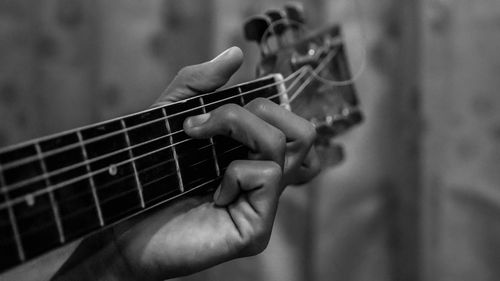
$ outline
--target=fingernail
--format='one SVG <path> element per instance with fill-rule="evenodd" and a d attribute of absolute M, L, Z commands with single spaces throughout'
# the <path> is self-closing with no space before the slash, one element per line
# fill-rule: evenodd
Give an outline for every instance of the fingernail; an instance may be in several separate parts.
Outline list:
<path fill-rule="evenodd" d="M 230 52 L 233 47 L 229 48 L 221 53 L 209 62 L 213 62 L 218 60 L 225 56 Z"/>
<path fill-rule="evenodd" d="M 217 201 L 220 195 L 221 191 L 221 187 L 219 186 L 214 194 L 213 198 L 214 202 L 218 202 Z"/>
<path fill-rule="evenodd" d="M 210 113 L 207 113 L 203 114 L 187 118 L 185 122 L 186 127 L 191 128 L 197 127 L 205 123 L 210 117 Z"/>

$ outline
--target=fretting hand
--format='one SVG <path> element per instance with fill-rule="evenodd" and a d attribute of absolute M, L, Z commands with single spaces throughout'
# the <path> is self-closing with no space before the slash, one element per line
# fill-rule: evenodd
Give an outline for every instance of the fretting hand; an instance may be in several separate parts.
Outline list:
<path fill-rule="evenodd" d="M 286 185 L 307 181 L 320 170 L 312 145 L 316 132 L 310 123 L 270 101 L 262 99 L 256 99 L 244 107 L 228 104 L 206 114 L 188 118 L 184 123 L 184 131 L 193 138 L 206 138 L 218 135 L 229 136 L 244 144 L 252 150 L 248 160 L 233 161 L 228 168 L 219 187 L 212 198 L 202 197 L 182 199 L 166 207 L 120 224 L 113 229 L 84 241 L 58 273 L 55 279 L 67 280 L 160 280 L 193 273 L 235 258 L 256 254 L 262 251 L 268 243 L 280 195 Z M 210 92 L 224 85 L 242 63 L 242 52 L 237 48 L 231 48 L 210 62 L 184 68 L 177 76 L 155 104 L 160 105 L 181 100 L 202 93 Z"/>

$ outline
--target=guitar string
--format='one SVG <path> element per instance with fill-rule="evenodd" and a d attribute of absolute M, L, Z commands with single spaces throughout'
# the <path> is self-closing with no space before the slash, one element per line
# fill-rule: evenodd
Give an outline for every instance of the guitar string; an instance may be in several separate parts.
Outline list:
<path fill-rule="evenodd" d="M 98 174 L 109 171 L 109 167 L 106 167 L 79 177 L 63 182 L 48 187 L 37 191 L 30 194 L 29 196 L 34 198 L 43 194 L 60 188 L 70 184 L 95 175 Z M 179 145 L 192 139 L 187 139 L 168 146 L 145 154 L 138 157 L 132 158 L 118 163 L 110 166 L 118 167 L 119 166 L 153 154 L 177 145 Z M 0 210 L 21 203 L 25 201 L 26 195 L 20 196 L 2 204 L 0 204 Z M 272 99 L 288 93 L 288 89 L 284 89 L 286 90 L 275 95 L 267 98 Z M 302 78 L 295 80 L 294 82 L 298 81 Z M 237 95 L 242 97 L 243 94 Z M 306 83 L 310 83 L 309 79 Z M 248 92 L 244 93 L 248 95 Z M 5 189 L 5 187 L 1 190 Z"/>
<path fill-rule="evenodd" d="M 314 78 L 312 77 L 318 77 L 317 73 L 321 72 L 326 65 L 338 54 L 338 50 L 334 52 L 330 52 L 327 57 L 324 58 L 318 66 L 314 69 L 313 69 L 308 65 L 306 65 L 310 67 L 307 67 L 305 71 L 311 73 L 311 74 L 304 83 L 302 83 L 295 93 L 290 96 L 289 101 L 290 103 L 294 101 L 303 90 L 311 83 Z"/>
<path fill-rule="evenodd" d="M 148 141 L 131 146 L 119 149 L 106 154 L 71 165 L 45 174 L 38 175 L 28 179 L 4 186 L 1 191 L 12 191 L 17 189 L 44 179 L 48 177 L 51 177 L 70 170 L 90 164 L 129 150 L 158 140 L 161 138 L 169 137 L 184 131 L 182 129 Z M 114 136 L 124 132 L 142 127 L 144 127 L 153 123 L 165 121 L 174 115 L 166 117 L 162 117 L 142 124 L 137 127 L 131 127 L 128 129 L 121 130 L 98 137 L 101 140 L 110 137 L 110 135 Z M 233 99 L 236 97 L 244 97 L 242 96 L 252 93 L 249 91 L 233 96 L 192 109 L 193 110 L 223 102 L 227 100 Z M 80 142 L 75 144 L 69 145 L 64 148 L 57 149 L 57 154 L 74 148 L 80 148 Z M 10 168 L 14 168 L 6 165 L 2 167 L 4 173 Z M 94 142 L 99 140 L 91 139 L 91 141 L 87 143 L 83 143 L 83 145 Z M 41 155 L 45 158 L 56 154 L 55 152 L 50 155 Z M 29 158 L 35 158 L 36 161 L 41 160 L 38 156 Z M 179 113 L 184 113 L 192 110 L 187 110 Z M 279 94 L 284 95 L 285 93 Z"/>
<path fill-rule="evenodd" d="M 50 186 L 44 189 L 39 190 L 28 195 L 34 198 L 40 195 L 65 186 L 75 182 L 77 182 L 85 178 L 88 178 L 100 173 L 103 173 L 109 171 L 109 167 L 101 169 L 73 179 Z M 190 140 L 191 139 L 187 139 L 161 149 L 150 152 L 139 157 L 132 158 L 110 166 L 118 167 L 119 166 L 136 160 L 150 155 L 158 152 L 162 150 L 170 148 Z M 0 210 L 5 208 L 8 206 L 18 204 L 25 201 L 26 195 L 22 196 L 17 197 L 19 198 L 14 198 L 9 201 L 4 203 L 0 206 Z M 286 88 L 285 91 L 277 94 L 267 98 L 271 99 L 287 93 L 288 91 Z M 300 77 L 293 82 L 299 81 L 301 79 Z M 306 83 L 310 83 L 309 79 Z M 291 88 L 295 86 L 291 86 Z"/>
<path fill-rule="evenodd" d="M 149 209 L 169 201 L 173 199 L 186 194 L 191 193 L 198 190 L 204 186 L 213 182 L 220 179 L 221 178 L 220 176 L 200 184 L 185 192 L 163 200 L 157 203 L 153 203 L 153 205 L 139 210 L 134 214 L 130 216 L 136 215 L 145 211 Z M 116 217 L 116 221 L 113 221 L 106 225 L 107 226 L 113 225 L 115 223 L 121 220 L 120 216 L 121 216 L 126 213 L 132 211 L 132 209 L 128 209 L 130 210 L 123 211 L 119 213 Z M 38 227 L 37 231 L 38 230 L 46 228 L 51 225 L 49 224 L 45 224 L 45 225 Z M 30 230 L 22 233 L 19 235 L 27 235 L 25 234 L 30 233 L 35 232 Z M 165 195 L 161 195 L 163 196 L 158 196 L 157 199 L 162 199 L 160 198 L 167 196 Z M 8 244 L 15 245 L 12 241 L 11 243 L 4 243 L 8 245 L 10 245 Z M 92 232 L 94 230 L 90 230 L 87 234 Z M 79 235 L 80 238 L 84 236 L 85 235 Z M 60 244 L 64 246 L 65 243 Z M 93 229 L 96 230 L 98 229 Z"/>
<path fill-rule="evenodd" d="M 149 171 L 160 167 L 161 166 L 175 162 L 175 159 L 167 159 L 169 160 L 162 161 L 137 171 L 137 176 L 139 177 L 143 174 Z M 102 191 L 109 187 L 115 185 L 121 181 L 136 177 L 134 173 L 131 173 L 127 175 L 120 178 L 115 179 L 102 185 L 97 186 L 100 191 Z M 65 196 L 64 199 L 65 200 L 57 201 L 62 203 L 74 200 L 82 197 L 89 194 L 88 192 L 81 192 L 74 194 L 74 193 L 69 196 Z M 41 208 L 36 211 L 39 213 L 52 208 L 51 205 L 47 207 Z M 204 149 L 209 148 L 213 146 L 211 143 L 207 145 L 199 148 L 196 150 L 200 151 Z M 181 158 L 193 152 L 186 152 L 178 155 L 182 157 Z M 177 174 L 177 171 L 169 174 L 164 177 L 172 176 Z M 206 159 L 203 161 L 210 161 L 214 159 Z M 133 190 L 137 192 L 137 188 L 135 186 Z M 18 219 L 22 219 L 24 217 L 18 217 Z M 5 225 L 0 222 L 0 226 Z M 101 205 L 104 201 L 100 201 Z M 223 154 L 229 151 L 224 151 Z M 237 148 L 242 147 L 241 145 Z M 198 163 L 192 164 L 194 165 Z M 229 150 L 232 151 L 233 149 Z"/>
<path fill-rule="evenodd" d="M 71 218 L 87 211 L 96 209 L 95 204 L 90 204 L 79 209 L 75 212 L 70 212 L 60 217 L 61 220 Z M 138 189 L 134 188 L 132 189 L 122 191 L 100 202 L 100 206 L 103 206 L 107 203 L 130 193 L 136 193 Z M 46 224 L 36 227 L 24 232 L 19 233 L 19 235 L 28 235 L 51 226 L 54 224 L 50 223 L 46 223 Z M 104 188 L 118 183 L 134 176 L 133 174 L 115 180 L 102 186 L 99 186 L 100 190 Z M 142 184 L 143 187 L 150 185 L 176 174 L 177 173 L 170 173 L 170 174 L 157 178 Z M 162 198 L 173 194 L 180 190 L 176 189 L 168 193 L 153 198 L 146 203 L 155 202 Z M 28 216 L 22 216 L 16 218 L 21 219 L 45 212 L 51 209 L 50 207 L 44 207 L 31 214 Z M 223 155 L 244 147 L 244 145 L 239 145 L 219 154 L 218 157 Z M 140 205 L 123 210 L 121 213 L 127 213 L 136 209 L 141 206 Z M 190 166 L 192 166 L 200 164 L 204 162 L 213 161 L 213 159 L 205 159 Z M 157 167 L 169 162 L 168 160 L 156 164 Z M 0 227 L 10 225 L 10 223 L 0 223 Z M 146 172 L 144 171 L 152 168 L 149 167 L 140 171 L 142 173 Z M 62 202 L 67 201 L 65 202 L 72 201 L 68 198 L 65 198 Z M 75 196 L 70 198 L 73 200 L 80 196 Z M 204 185 L 210 182 L 210 181 L 200 184 Z M 184 194 L 182 193 L 178 193 L 177 195 Z"/>
<path fill-rule="evenodd" d="M 68 185 L 79 181 L 83 179 L 89 178 L 101 173 L 109 172 L 109 166 L 92 172 L 86 174 L 48 187 L 43 189 L 38 190 L 29 194 L 28 196 L 34 198 L 41 195 L 63 187 Z M 154 151 L 149 152 L 137 157 L 131 158 L 127 160 L 111 165 L 110 166 L 119 167 L 119 166 L 148 156 L 181 144 L 194 139 L 190 138 L 173 144 Z M 19 204 L 25 201 L 27 195 L 23 195 L 16 198 L 11 198 L 10 202 L 5 202 L 0 205 L 0 210 L 4 209 L 11 206 Z M 269 97 L 269 99 L 278 97 L 287 93 L 286 88 L 285 91 L 279 93 L 273 96 Z M 18 186 L 14 189 L 19 189 L 25 186 Z M 5 192 L 5 188 L 6 187 L 2 188 L 2 192 Z M 7 189 L 7 191 L 11 191 L 13 189 Z"/>
<path fill-rule="evenodd" d="M 107 202 L 120 197 L 128 193 L 137 192 L 134 187 L 134 189 L 122 192 L 119 194 L 105 200 L 100 203 L 103 205 Z M 172 173 L 167 175 L 151 181 L 142 185 L 142 186 L 146 186 L 169 177 L 176 173 Z M 294 96 L 294 98 L 304 89 L 306 84 L 308 84 L 313 80 L 310 76 L 308 80 L 301 85 Z M 130 175 L 114 181 L 113 183 L 109 183 L 101 187 L 112 185 L 135 175 Z M 71 217 L 76 215 L 80 212 L 85 212 L 80 209 L 78 212 L 67 214 L 60 218 L 66 218 Z M 158 167 L 166 163 L 159 163 L 151 167 L 149 167 L 140 171 L 140 172 L 144 172 L 145 170 L 149 170 L 155 167 Z M 213 159 L 207 159 L 198 162 L 190 166 L 195 166 L 207 161 L 211 161 Z M 160 199 L 171 194 L 162 194 L 162 195 L 152 199 L 152 201 Z M 209 181 L 201 184 L 194 188 L 194 190 L 215 180 L 213 179 Z M 223 154 L 239 148 L 244 146 L 242 145 L 236 147 L 222 153 Z M 279 93 L 277 94 L 268 98 L 271 99 L 279 96 L 283 93 Z M 132 211 L 134 209 L 128 209 L 118 215 Z M 29 232 L 19 233 L 19 235 L 25 235 Z M 321 71 L 319 66 L 317 71 L 313 71 L 313 73 Z M 95 206 L 93 205 L 86 208 L 95 208 Z M 47 225 L 39 228 L 37 230 L 47 227 Z M 30 232 L 36 232 L 36 230 L 30 230 Z M 205 148 L 209 146 L 204 147 L 198 149 L 200 150 Z M 166 160 L 167 163 L 173 160 Z M 168 198 L 162 202 L 170 200 Z M 292 85 L 289 89 L 294 87 Z M 294 99 L 290 99 L 290 103 L 291 101 Z M 293 81 L 295 82 L 299 80 Z"/>
<path fill-rule="evenodd" d="M 135 177 L 135 173 L 132 173 L 112 180 L 102 185 L 95 186 L 101 191 L 102 191 L 120 182 L 120 181 L 130 179 Z M 139 177 L 145 173 L 149 171 L 171 163 L 176 161 L 173 159 L 167 159 L 169 160 L 162 161 L 137 171 L 137 176 Z M 63 200 L 57 201 L 62 203 L 74 200 L 86 195 L 88 195 L 88 192 L 80 192 L 82 193 L 73 194 L 70 196 L 65 196 Z M 224 151 L 219 155 L 216 154 L 216 156 L 221 156 L 234 150 L 239 148 L 244 147 L 244 145 L 240 145 L 225 151 Z M 207 158 L 203 160 L 195 163 L 187 167 L 192 167 L 200 164 L 204 162 L 214 161 L 214 158 Z M 210 144 L 199 148 L 196 150 L 200 151 L 204 149 L 214 147 Z M 49 206 L 37 210 L 40 212 L 42 212 L 52 208 Z M 192 152 L 186 152 L 179 155 L 184 159 L 186 155 L 192 154 Z M 165 177 L 175 176 L 178 172 L 176 171 L 169 174 L 165 175 Z M 137 192 L 137 187 L 134 187 L 132 191 Z M 102 201 L 99 201 L 102 205 L 106 200 Z M 143 186 L 142 181 L 140 186 Z M 2 225 L 0 222 L 0 226 Z"/>
<path fill-rule="evenodd" d="M 61 188 L 65 186 L 79 181 L 83 179 L 89 178 L 99 174 L 107 172 L 109 173 L 110 167 L 114 167 L 117 168 L 122 165 L 138 160 L 165 150 L 174 147 L 195 139 L 189 138 L 184 140 L 183 140 L 156 150 L 154 150 L 136 157 L 131 158 L 108 166 L 72 179 L 38 190 L 29 194 L 29 196 L 33 198 L 52 191 Z M 3 209 L 4 205 L 17 204 L 21 202 L 25 201 L 26 195 L 15 198 L 11 198 L 11 200 L 0 205 L 0 210 Z M 9 192 L 13 190 L 20 189 L 26 186 L 17 186 L 14 188 L 8 189 Z"/>
<path fill-rule="evenodd" d="M 2 168 L 4 171 L 33 161 L 38 161 L 40 156 L 46 158 L 54 155 L 74 148 L 78 148 L 82 145 L 87 145 L 114 136 L 147 126 L 154 123 L 164 121 L 174 117 L 212 105 L 229 100 L 234 98 L 236 96 L 232 96 L 211 103 L 195 107 L 167 116 L 162 117 L 133 126 L 95 137 L 79 142 L 41 153 L 41 155 L 27 157 L 5 164 Z M 249 91 L 240 93 L 241 96 L 247 95 L 258 91 L 283 84 L 294 78 L 294 76 L 299 75 L 305 69 L 300 68 L 281 81 L 269 84 Z M 184 100 L 151 109 L 152 110 L 177 104 L 181 104 L 204 96 L 215 95 L 224 90 L 219 91 L 195 96 Z M 68 133 L 72 131 L 71 129 Z M 140 112 L 136 114 L 142 113 Z"/>
<path fill-rule="evenodd" d="M 40 155 L 28 157 L 8 163 L 2 167 L 3 171 L 34 161 L 38 161 L 41 157 L 45 158 L 74 148 L 78 148 L 82 145 L 84 145 L 108 138 L 112 136 L 127 132 L 158 122 L 183 114 L 189 111 L 192 111 L 227 100 L 234 98 L 235 97 L 229 97 L 224 99 L 194 108 L 168 116 L 149 121 L 141 124 L 93 138 L 86 140 L 81 143 L 80 142 L 50 151 L 44 152 Z M 322 63 L 323 65 L 320 70 L 316 71 L 312 70 L 310 66 L 306 65 L 300 68 L 286 78 L 279 82 L 271 84 L 246 92 L 242 93 L 242 96 L 253 92 L 285 83 L 293 78 L 293 76 L 303 74 L 304 70 L 308 72 L 312 75 L 309 78 L 311 81 L 313 76 L 319 79 L 321 77 L 317 75 L 322 69 L 337 53 L 338 49 L 334 52 L 330 52 L 327 59 L 323 59 Z M 209 95 L 216 94 L 219 92 L 213 92 L 189 98 L 179 102 L 184 102 Z M 302 91 L 298 91 L 290 100 L 291 101 Z M 352 79 L 343 82 L 348 82 L 352 83 L 357 79 Z M 172 133 L 171 135 L 183 132 L 180 130 Z M 98 157 L 95 161 L 101 160 L 103 155 Z M 115 152 L 118 153 L 125 150 L 117 151 Z M 71 169 L 75 167 L 65 167 Z M 95 159 L 87 160 L 88 161 L 92 161 Z M 42 178 L 38 179 L 39 180 L 44 179 Z"/>
<path fill-rule="evenodd" d="M 361 50 L 361 54 L 362 58 L 361 63 L 356 72 L 350 79 L 344 80 L 338 80 L 326 79 L 317 74 L 320 72 L 313 72 L 310 74 L 323 83 L 331 86 L 338 87 L 347 86 L 352 84 L 359 79 L 364 72 L 366 68 L 367 60 L 367 51 L 364 44 L 360 45 Z M 302 32 L 308 33 L 310 31 L 306 28 L 305 24 L 294 20 L 284 18 L 279 20 L 275 21 L 268 26 L 262 37 L 260 44 L 264 46 L 264 41 L 271 37 L 272 34 L 274 34 L 274 30 L 278 25 L 283 24 L 292 24 L 296 26 Z M 324 47 L 322 48 L 335 47 L 340 47 L 344 44 L 344 39 L 337 39 L 330 42 L 330 46 Z M 366 41 L 364 37 L 362 32 L 360 32 L 362 37 L 363 41 Z M 341 49 L 337 48 L 335 49 L 337 52 Z M 314 49 L 315 53 L 321 53 L 315 50 Z M 357 3 L 355 0 L 355 4 Z"/>

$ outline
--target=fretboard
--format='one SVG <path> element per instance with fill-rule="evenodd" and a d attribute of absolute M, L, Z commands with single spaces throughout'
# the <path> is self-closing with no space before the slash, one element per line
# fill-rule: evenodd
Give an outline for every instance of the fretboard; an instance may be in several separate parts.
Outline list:
<path fill-rule="evenodd" d="M 243 105 L 258 97 L 269 98 L 278 103 L 284 91 L 281 76 L 274 75 L 223 90 L 97 124 L 69 131 L 0 150 L 0 272 L 15 266 L 74 240 L 80 238 L 158 205 L 197 190 L 209 190 L 216 187 L 227 166 L 234 160 L 247 158 L 248 149 L 237 142 L 224 137 L 216 137 L 208 139 L 192 139 L 183 132 L 182 127 L 186 117 L 211 111 L 224 104 L 231 103 Z"/>

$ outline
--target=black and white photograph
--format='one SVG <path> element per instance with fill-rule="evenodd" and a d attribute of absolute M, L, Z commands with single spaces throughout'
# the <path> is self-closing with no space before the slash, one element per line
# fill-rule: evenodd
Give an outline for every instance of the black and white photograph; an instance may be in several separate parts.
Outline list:
<path fill-rule="evenodd" d="M 494 0 L 141 0 L 0 0 L 0 281 L 174 280 L 179 281 L 500 281 L 500 1 Z"/>

